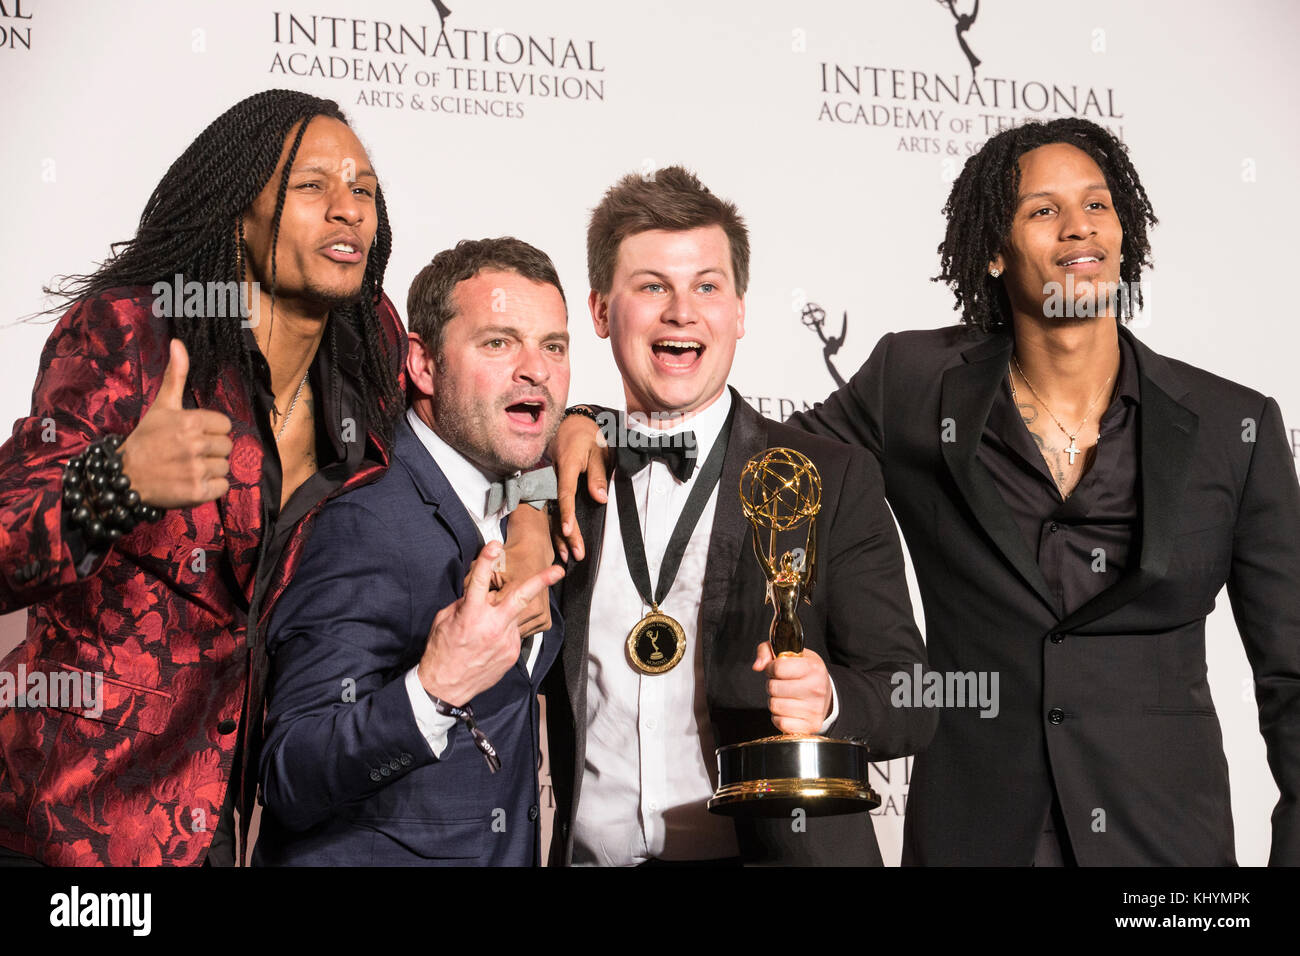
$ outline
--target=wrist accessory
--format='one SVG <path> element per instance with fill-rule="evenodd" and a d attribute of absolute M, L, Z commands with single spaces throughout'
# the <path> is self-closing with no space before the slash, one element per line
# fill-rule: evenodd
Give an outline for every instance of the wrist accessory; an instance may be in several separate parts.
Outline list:
<path fill-rule="evenodd" d="M 63 501 L 66 513 L 73 527 L 78 528 L 91 546 L 111 544 L 143 521 L 157 521 L 162 515 L 162 510 L 142 503 L 137 492 L 131 489 L 129 477 L 122 472 L 122 462 L 118 449 L 124 438 L 118 435 L 108 435 L 94 442 L 67 463 L 63 475 Z"/>
<path fill-rule="evenodd" d="M 566 408 L 564 417 L 566 418 L 572 415 L 577 415 L 585 417 L 598 424 L 599 424 L 596 413 L 590 406 L 584 405 L 576 405 Z"/>
<path fill-rule="evenodd" d="M 457 719 L 465 723 L 473 738 L 475 745 L 484 756 L 490 771 L 494 773 L 500 769 L 501 761 L 494 748 L 486 736 L 479 728 L 475 720 L 472 708 L 468 702 L 460 707 L 450 704 L 431 694 L 427 694 L 440 714 Z"/>

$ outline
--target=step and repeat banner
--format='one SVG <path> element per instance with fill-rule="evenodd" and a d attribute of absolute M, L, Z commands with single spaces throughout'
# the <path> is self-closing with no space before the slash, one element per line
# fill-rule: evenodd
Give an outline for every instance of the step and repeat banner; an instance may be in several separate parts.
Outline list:
<path fill-rule="evenodd" d="M 1066 3 L 1053 0 L 878 0 L 792 4 L 770 0 L 662 0 L 656 4 L 519 0 L 0 0 L 0 120 L 6 221 L 0 267 L 0 417 L 4 427 L 26 412 L 48 321 L 28 318 L 51 305 L 41 288 L 59 275 L 89 271 L 132 231 L 152 188 L 198 132 L 229 105 L 261 88 L 290 87 L 335 99 L 349 115 L 383 183 L 395 237 L 386 290 L 401 308 L 410 279 L 438 251 L 463 238 L 514 234 L 548 251 L 558 266 L 570 302 L 574 399 L 617 404 L 622 394 L 607 343 L 595 337 L 586 309 L 585 226 L 590 209 L 618 176 L 680 162 L 738 205 L 750 225 L 753 251 L 746 335 L 738 350 L 731 382 L 761 413 L 779 419 L 822 399 L 859 367 L 883 332 L 955 322 L 950 292 L 934 282 L 946 192 L 965 159 L 997 130 L 1028 121 L 1080 115 L 1108 127 L 1127 143 L 1159 216 L 1146 310 L 1133 329 L 1156 350 L 1247 384 L 1279 399 L 1294 449 L 1300 445 L 1300 334 L 1291 299 L 1300 193 L 1300 126 L 1293 122 L 1300 7 L 1290 0 Z M 1276 790 L 1267 769 L 1248 665 L 1223 594 L 1209 624 L 1209 680 L 1225 733 L 1240 862 L 1264 863 Z M 875 783 L 886 800 L 874 817 L 886 861 L 898 862 L 911 763 L 898 760 L 877 766 Z M 22 638 L 23 614 L 0 617 L 0 651 Z"/>

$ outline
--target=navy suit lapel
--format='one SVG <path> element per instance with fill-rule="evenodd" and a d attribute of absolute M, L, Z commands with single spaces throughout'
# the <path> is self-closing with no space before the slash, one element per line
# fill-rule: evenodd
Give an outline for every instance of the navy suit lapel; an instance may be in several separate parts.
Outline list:
<path fill-rule="evenodd" d="M 1187 393 L 1166 361 L 1141 343 L 1123 326 L 1119 332 L 1129 338 L 1137 357 L 1140 385 L 1140 406 L 1139 410 L 1141 555 L 1138 566 L 1129 570 L 1115 585 L 1106 589 L 1065 618 L 1055 629 L 1062 632 L 1081 627 L 1125 605 L 1166 575 L 1199 421 L 1196 415 L 1176 400 Z"/>
<path fill-rule="evenodd" d="M 1006 372 L 1014 340 L 1010 334 L 992 336 L 963 354 L 964 364 L 948 369 L 943 376 L 939 422 L 932 423 L 940 436 L 941 451 L 955 482 L 975 517 L 1003 555 L 1023 579 L 1057 616 L 1060 609 L 992 476 L 976 455 L 997 391 Z"/>
<path fill-rule="evenodd" d="M 437 518 L 456 540 L 462 561 L 467 566 L 476 558 L 484 543 L 482 535 L 457 493 L 402 414 L 395 429 L 396 457 L 409 472 L 419 494 L 434 511 Z M 537 683 L 546 672 L 556 655 L 554 644 L 559 632 L 555 626 L 534 638 L 544 641 L 533 674 L 529 675 L 522 659 L 515 665 L 520 675 L 526 682 Z M 502 533 L 504 538 L 508 522 L 502 518 Z"/>
<path fill-rule="evenodd" d="M 738 493 L 741 473 L 749 459 L 767 448 L 766 420 L 752 409 L 733 387 L 731 397 L 734 406 L 731 433 L 719 483 L 717 503 L 711 533 L 701 600 L 699 636 L 703 649 L 706 687 L 709 683 L 713 649 L 742 553 L 748 553 L 746 545 L 750 526 L 740 507 Z"/>
<path fill-rule="evenodd" d="M 418 492 L 426 503 L 430 505 L 439 521 L 446 527 L 458 544 L 462 561 L 467 565 L 476 557 L 481 546 L 481 539 L 477 528 L 456 493 L 427 449 L 416 436 L 404 414 L 398 418 L 395 430 L 396 459 L 407 469 Z"/>
<path fill-rule="evenodd" d="M 531 675 L 527 673 L 524 660 L 519 661 L 519 665 L 523 670 L 523 675 L 535 687 L 539 687 L 560 653 L 563 646 L 564 630 L 565 622 L 559 605 L 552 594 L 550 602 L 552 621 L 552 627 L 545 632 L 535 635 L 533 639 L 542 641 L 542 647 L 538 654 L 537 660 Z"/>

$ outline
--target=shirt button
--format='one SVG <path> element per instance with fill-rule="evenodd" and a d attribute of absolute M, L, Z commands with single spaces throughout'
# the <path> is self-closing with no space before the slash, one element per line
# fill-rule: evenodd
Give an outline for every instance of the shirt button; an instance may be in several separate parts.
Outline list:
<path fill-rule="evenodd" d="M 1064 711 L 1059 708 L 1054 708 L 1049 711 L 1048 716 L 1049 722 L 1055 725 L 1062 723 L 1065 717 Z"/>
<path fill-rule="evenodd" d="M 648 805 L 648 810 L 653 813 L 659 811 L 659 805 L 655 802 L 651 801 Z"/>
<path fill-rule="evenodd" d="M 645 720 L 645 728 L 649 731 L 654 731 L 657 727 L 657 721 L 652 718 Z"/>

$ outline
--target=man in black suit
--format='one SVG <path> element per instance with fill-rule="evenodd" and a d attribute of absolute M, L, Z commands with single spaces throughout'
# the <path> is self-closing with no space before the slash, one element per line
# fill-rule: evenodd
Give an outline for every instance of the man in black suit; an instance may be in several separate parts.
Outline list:
<path fill-rule="evenodd" d="M 797 424 L 867 446 L 882 460 L 890 500 L 908 541 L 923 596 L 930 658 L 937 671 L 988 670 L 1001 673 L 1002 713 L 992 721 L 945 709 L 932 747 L 915 762 L 905 826 L 905 863 L 1226 865 L 1234 862 L 1233 830 L 1221 733 L 1206 680 L 1205 619 L 1225 582 L 1255 676 L 1262 728 L 1282 798 L 1274 815 L 1273 863 L 1300 863 L 1300 497 L 1274 400 L 1149 350 L 1118 322 L 1133 308 L 1155 218 L 1123 145 L 1094 123 L 1070 119 L 1006 131 L 967 164 L 951 192 L 940 276 L 954 287 L 966 327 L 886 336 L 854 380 Z"/>
<path fill-rule="evenodd" d="M 688 171 L 674 167 L 624 179 L 607 193 L 588 227 L 590 306 L 598 335 L 609 339 L 623 380 L 630 429 L 688 452 L 674 463 L 634 452 L 646 442 L 628 439 L 620 448 L 611 507 L 584 497 L 577 518 L 592 546 L 584 562 L 570 561 L 563 605 L 567 637 L 547 700 L 552 775 L 557 799 L 555 862 L 607 865 L 683 862 L 881 864 L 869 815 L 740 821 L 710 814 L 705 807 L 716 784 L 715 747 L 782 733 L 823 733 L 864 740 L 877 760 L 913 753 L 933 732 L 934 712 L 893 706 L 892 676 L 924 664 L 924 650 L 912 617 L 898 542 L 874 461 L 863 452 L 762 419 L 726 386 L 737 340 L 743 335 L 748 233 L 734 206 L 715 197 Z M 823 480 L 815 590 L 801 617 L 806 650 L 801 657 L 774 658 L 765 639 L 772 613 L 764 605 L 766 581 L 754 555 L 736 489 L 746 460 L 772 445 L 793 447 L 813 460 Z M 681 662 L 669 667 L 628 654 L 628 633 L 653 609 L 677 619 L 683 631 Z M 636 556 L 644 555 L 647 582 L 637 584 Z"/>
<path fill-rule="evenodd" d="M 1001 706 L 994 720 L 968 709 L 944 709 L 932 745 L 915 760 L 905 824 L 905 864 L 1227 865 L 1234 862 L 1233 829 L 1221 733 L 1206 680 L 1205 619 L 1225 582 L 1251 665 L 1269 762 L 1282 796 L 1273 817 L 1272 864 L 1300 864 L 1300 496 L 1276 402 L 1256 392 L 1151 351 L 1122 326 L 1149 256 L 1150 204 L 1121 142 L 1087 120 L 1062 120 L 1010 129 L 991 139 L 965 166 L 949 197 L 941 279 L 952 285 L 962 312 L 962 327 L 886 335 L 860 372 L 824 404 L 790 423 L 868 448 L 881 463 L 890 502 L 908 543 L 925 607 L 928 654 L 937 674 L 997 673 Z"/>

